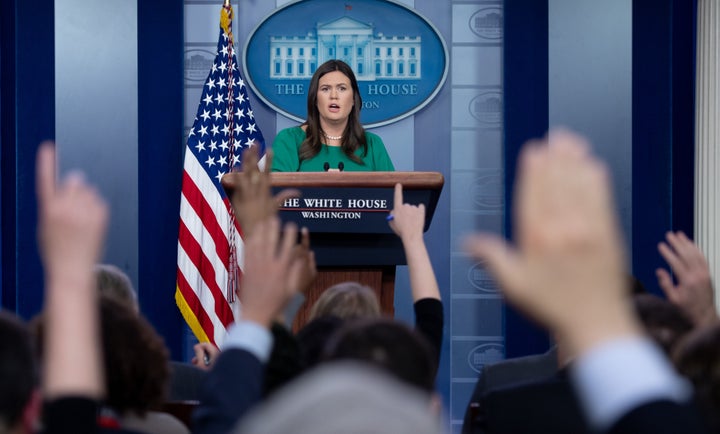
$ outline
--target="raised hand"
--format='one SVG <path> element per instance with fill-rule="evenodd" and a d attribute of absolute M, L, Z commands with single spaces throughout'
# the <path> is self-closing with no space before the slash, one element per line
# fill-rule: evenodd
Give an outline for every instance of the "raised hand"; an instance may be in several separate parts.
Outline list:
<path fill-rule="evenodd" d="M 279 219 L 275 216 L 256 223 L 254 230 L 245 238 L 245 269 L 241 283 L 240 300 L 242 304 L 242 320 L 252 321 L 269 328 L 273 320 L 279 313 L 297 289 L 292 290 L 288 289 L 288 278 L 300 264 L 294 260 L 294 249 L 297 237 L 297 226 L 292 223 L 286 223 L 281 233 Z"/>
<path fill-rule="evenodd" d="M 50 272 L 60 272 L 68 267 L 92 273 L 92 267 L 98 261 L 104 242 L 109 213 L 107 205 L 94 188 L 85 183 L 83 175 L 78 172 L 69 173 L 63 181 L 56 184 L 55 173 L 55 157 L 54 144 L 44 142 L 39 149 L 37 157 L 37 187 L 39 220 L 38 235 L 43 264 Z M 89 270 L 84 269 L 89 264 Z"/>
<path fill-rule="evenodd" d="M 425 298 L 441 299 L 439 288 L 424 240 L 423 235 L 425 220 L 425 207 L 422 203 L 418 206 L 404 203 L 402 184 L 395 184 L 393 211 L 389 214 L 393 217 L 389 221 L 390 228 L 401 238 L 407 261 L 413 302 Z"/>
<path fill-rule="evenodd" d="M 422 240 L 425 221 L 425 204 L 415 205 L 408 204 L 403 202 L 403 188 L 401 184 L 396 184 L 394 192 L 394 206 L 391 212 L 392 218 L 389 222 L 391 228 L 403 241 L 407 240 L 409 241 L 418 239 Z"/>
<path fill-rule="evenodd" d="M 303 227 L 301 230 L 301 242 L 294 247 L 293 256 L 293 265 L 288 276 L 288 282 L 287 286 L 288 290 L 295 292 L 304 293 L 309 290 L 317 275 L 317 270 L 314 252 L 310 248 L 310 236 L 307 228 Z"/>
<path fill-rule="evenodd" d="M 718 320 L 717 312 L 715 307 L 714 292 L 708 264 L 702 252 L 682 231 L 666 233 L 666 242 L 658 243 L 658 250 L 669 265 L 676 278 L 677 284 L 673 283 L 672 277 L 667 270 L 660 268 L 655 271 L 660 286 L 669 300 L 683 309 L 697 326 L 710 324 Z"/>
<path fill-rule="evenodd" d="M 280 192 L 276 196 L 272 196 L 269 170 L 272 166 L 273 152 L 269 149 L 266 155 L 265 171 L 259 167 L 259 158 L 257 147 L 253 146 L 243 152 L 242 172 L 231 172 L 223 176 L 222 181 L 223 186 L 229 197 L 237 219 L 245 234 L 252 232 L 257 223 L 277 213 L 278 208 L 286 199 L 300 196 L 300 191 L 293 189 L 286 189 Z"/>
<path fill-rule="evenodd" d="M 108 221 L 108 207 L 95 190 L 86 184 L 79 173 L 70 174 L 62 181 L 56 184 L 55 165 L 55 149 L 51 143 L 42 143 L 37 154 L 38 239 L 45 275 L 45 312 L 48 330 L 45 334 L 45 347 L 43 385 L 46 399 L 52 399 L 63 396 L 77 396 L 98 399 L 102 396 L 104 388 L 103 368 L 101 359 L 97 299 L 93 267 L 98 262 L 103 245 Z"/>
<path fill-rule="evenodd" d="M 498 280 L 509 300 L 556 332 L 573 347 L 573 351 L 581 352 L 605 340 L 623 335 L 640 334 L 640 330 L 629 310 L 625 277 L 625 254 L 611 196 L 610 185 L 605 167 L 590 154 L 588 144 L 578 136 L 564 131 L 550 132 L 546 140 L 531 142 L 525 145 L 520 157 L 514 202 L 514 220 L 517 248 L 490 234 L 481 234 L 466 239 L 466 247 L 471 255 L 486 261 L 490 270 Z"/>

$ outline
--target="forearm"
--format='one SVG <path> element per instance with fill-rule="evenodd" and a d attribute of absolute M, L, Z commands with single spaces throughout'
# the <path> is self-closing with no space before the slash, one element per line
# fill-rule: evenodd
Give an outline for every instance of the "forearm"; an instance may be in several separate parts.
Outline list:
<path fill-rule="evenodd" d="M 47 328 L 45 332 L 46 346 L 44 361 L 44 383 L 46 398 L 52 399 L 64 396 L 80 396 L 100 400 L 104 391 L 104 379 L 101 355 L 98 349 L 101 348 L 97 300 L 91 268 L 76 273 L 62 272 L 47 276 L 48 289 L 46 302 Z"/>
<path fill-rule="evenodd" d="M 406 256 L 408 267 L 413 301 L 417 301 L 424 298 L 429 298 L 440 299 L 440 295 L 439 288 L 429 255 L 421 234 L 419 237 L 403 239 L 403 244 Z"/>

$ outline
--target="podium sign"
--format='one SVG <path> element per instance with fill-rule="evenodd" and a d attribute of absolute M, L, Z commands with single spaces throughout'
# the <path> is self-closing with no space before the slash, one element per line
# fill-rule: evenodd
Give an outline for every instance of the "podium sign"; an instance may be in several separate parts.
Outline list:
<path fill-rule="evenodd" d="M 294 329 L 298 330 L 307 321 L 309 310 L 323 290 L 334 284 L 351 280 L 369 286 L 375 290 L 384 313 L 393 315 L 395 266 L 407 264 L 400 239 L 390 228 L 386 218 L 394 205 L 394 187 L 397 182 L 403 185 L 404 202 L 414 204 L 426 204 L 425 231 L 429 228 L 444 181 L 442 174 L 435 172 L 323 172 L 289 173 L 271 173 L 271 181 L 275 193 L 285 188 L 300 189 L 302 197 L 288 200 L 280 208 L 280 216 L 283 221 L 292 221 L 309 229 L 311 244 L 318 266 L 318 276 L 294 322 Z"/>
<path fill-rule="evenodd" d="M 426 204 L 425 231 L 429 228 L 443 181 L 442 174 L 431 172 L 374 172 L 370 173 L 352 172 L 323 172 L 319 173 L 272 173 L 272 182 L 275 192 L 288 187 L 300 189 L 302 197 L 286 200 L 279 209 L 282 221 L 293 221 L 301 227 L 307 227 L 311 235 L 311 242 L 319 265 L 402 265 L 406 262 L 400 241 L 389 226 L 387 218 L 394 205 L 394 185 L 399 182 L 403 185 L 405 202 L 412 204 Z"/>

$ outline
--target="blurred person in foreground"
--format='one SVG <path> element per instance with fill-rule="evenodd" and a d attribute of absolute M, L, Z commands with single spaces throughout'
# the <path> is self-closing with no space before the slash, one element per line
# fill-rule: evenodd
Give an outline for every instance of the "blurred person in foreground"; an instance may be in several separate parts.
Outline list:
<path fill-rule="evenodd" d="M 575 134 L 560 130 L 550 132 L 546 139 L 527 142 L 521 153 L 513 207 L 516 242 L 514 246 L 492 234 L 477 234 L 466 239 L 466 247 L 471 255 L 486 262 L 510 302 L 550 329 L 577 355 L 568 373 L 591 429 L 602 432 L 626 433 L 704 432 L 695 409 L 690 405 L 691 387 L 674 370 L 661 350 L 645 336 L 626 295 L 626 255 L 611 193 L 609 176 L 604 165 L 591 154 L 589 144 Z"/>

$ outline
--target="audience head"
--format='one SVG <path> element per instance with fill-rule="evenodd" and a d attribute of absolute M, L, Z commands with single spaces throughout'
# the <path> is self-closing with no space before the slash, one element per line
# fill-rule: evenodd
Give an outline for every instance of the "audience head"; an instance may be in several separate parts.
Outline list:
<path fill-rule="evenodd" d="M 341 319 L 368 318 L 375 318 L 380 316 L 380 307 L 377 297 L 372 289 L 357 282 L 344 282 L 332 286 L 326 289 L 320 296 L 313 306 L 310 313 L 310 320 L 325 316 L 334 316 Z"/>
<path fill-rule="evenodd" d="M 330 337 L 343 325 L 344 320 L 334 316 L 321 316 L 310 321 L 297 332 L 296 338 L 300 348 L 302 364 L 304 368 L 311 368 L 321 362 L 325 346 Z"/>
<path fill-rule="evenodd" d="M 328 340 L 325 350 L 324 359 L 329 361 L 336 360 L 354 360 L 364 362 L 380 368 L 406 383 L 430 393 L 434 391 L 435 376 L 437 367 L 434 361 L 433 354 L 429 344 L 423 336 L 403 323 L 387 318 L 374 318 L 349 321 Z"/>
<path fill-rule="evenodd" d="M 676 345 L 685 335 L 693 329 L 693 325 L 690 319 L 679 307 L 664 299 L 651 294 L 639 294 L 633 296 L 633 304 L 637 315 L 645 329 L 647 334 L 659 345 L 668 356 L 670 356 Z"/>
<path fill-rule="evenodd" d="M 144 317 L 137 314 L 128 304 L 107 296 L 100 296 L 99 301 L 101 330 L 102 352 L 105 375 L 105 405 L 122 415 L 132 413 L 142 417 L 149 411 L 157 408 L 164 402 L 168 387 L 169 371 L 168 352 L 162 339 Z M 42 355 L 42 340 L 45 318 L 41 316 L 35 320 L 38 346 Z"/>
<path fill-rule="evenodd" d="M 32 432 L 39 410 L 38 377 L 38 370 L 32 347 L 30 335 L 24 323 L 14 315 L 5 311 L 0 311 L 0 386 L 2 390 L 0 394 L 0 432 Z"/>
<path fill-rule="evenodd" d="M 289 385 L 244 418 L 234 433 L 271 434 L 308 433 L 323 434 L 346 432 L 369 434 L 437 434 L 442 432 L 439 418 L 429 411 L 427 396 L 415 388 L 402 383 L 384 373 L 366 365 L 349 362 L 335 362 L 322 365 Z"/>
<path fill-rule="evenodd" d="M 698 328 L 687 334 L 678 344 L 674 352 L 674 363 L 679 373 L 686 377 L 693 385 L 696 403 L 699 407 L 711 432 L 720 432 L 720 322 L 707 327 Z"/>
<path fill-rule="evenodd" d="M 271 332 L 273 337 L 273 346 L 267 363 L 265 367 L 265 372 L 263 384 L 263 395 L 267 397 L 299 375 L 303 368 L 299 343 L 292 335 L 288 329 L 278 323 L 274 323 L 271 328 Z"/>
<path fill-rule="evenodd" d="M 125 305 L 108 297 L 101 297 L 100 302 L 103 351 L 106 376 L 107 405 L 122 414 L 130 411 L 143 417 L 147 411 L 156 408 L 164 402 L 169 375 L 168 352 L 162 339 L 148 322 Z"/>
<path fill-rule="evenodd" d="M 97 264 L 94 270 L 98 289 L 103 296 L 112 298 L 131 307 L 134 311 L 139 312 L 139 307 L 136 292 L 128 275 L 119 268 L 110 264 Z"/>

